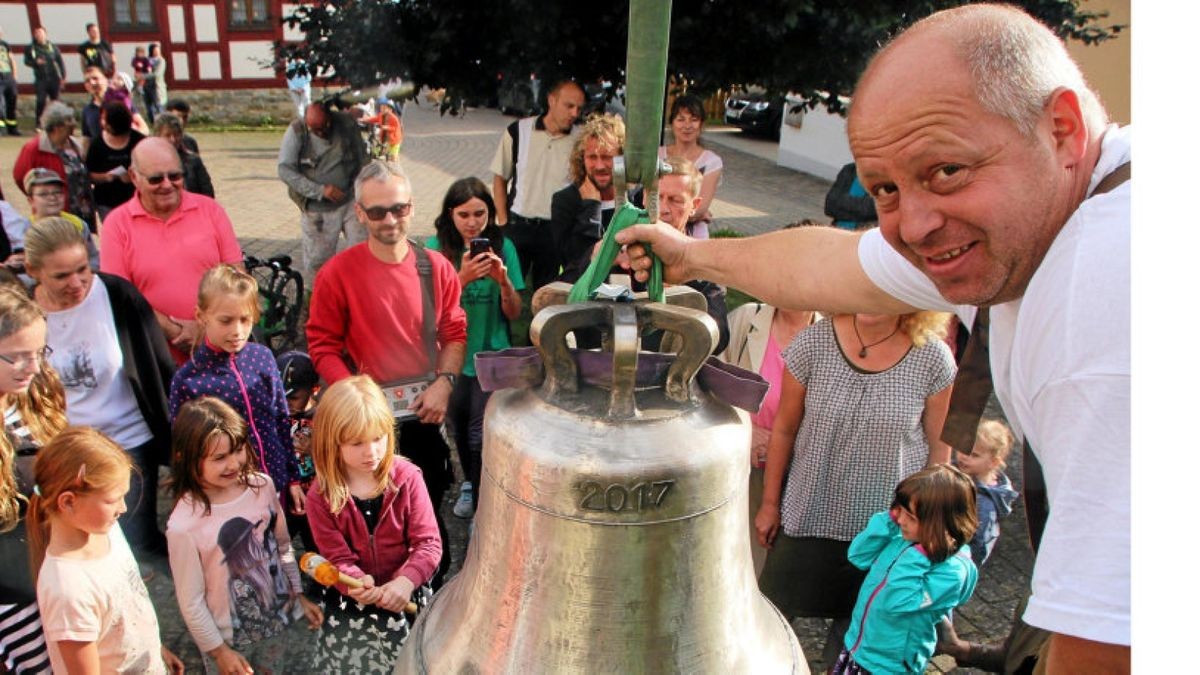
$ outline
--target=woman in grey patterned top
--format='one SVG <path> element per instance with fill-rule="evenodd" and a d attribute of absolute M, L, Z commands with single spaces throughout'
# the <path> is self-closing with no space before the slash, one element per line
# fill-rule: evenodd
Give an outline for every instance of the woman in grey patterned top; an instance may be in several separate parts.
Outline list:
<path fill-rule="evenodd" d="M 947 410 L 955 369 L 949 349 L 941 340 L 948 315 L 926 312 L 901 315 L 839 314 L 802 332 L 783 353 L 786 369 L 779 408 L 768 447 L 763 500 L 754 523 L 759 542 L 770 549 L 760 580 L 761 591 L 788 616 L 835 618 L 826 650 L 838 650 L 864 574 L 845 559 L 848 545 L 874 512 L 888 509 L 896 483 L 927 465 L 949 462 L 950 448 L 938 439 Z"/>

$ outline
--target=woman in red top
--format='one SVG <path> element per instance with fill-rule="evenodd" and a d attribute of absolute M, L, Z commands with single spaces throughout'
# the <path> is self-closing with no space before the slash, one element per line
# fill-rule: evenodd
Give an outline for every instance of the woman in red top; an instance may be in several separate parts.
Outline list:
<path fill-rule="evenodd" d="M 67 210 L 87 223 L 92 232 L 96 232 L 95 207 L 89 172 L 85 165 L 85 154 L 79 141 L 73 136 L 76 126 L 75 111 L 64 103 L 56 101 L 47 105 L 40 121 L 41 131 L 23 146 L 13 166 L 14 181 L 24 192 L 24 177 L 31 169 L 39 167 L 50 169 L 59 175 L 67 187 Z"/>

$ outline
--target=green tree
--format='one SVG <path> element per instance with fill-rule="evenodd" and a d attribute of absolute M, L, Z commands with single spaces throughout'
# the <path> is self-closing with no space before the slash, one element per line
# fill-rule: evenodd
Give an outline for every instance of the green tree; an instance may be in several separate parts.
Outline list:
<path fill-rule="evenodd" d="M 278 63 L 295 54 L 306 60 L 318 76 L 362 88 L 400 75 L 416 86 L 446 87 L 448 106 L 493 98 L 499 76 L 523 78 L 534 72 L 545 83 L 561 78 L 623 80 L 629 2 L 596 3 L 548 2 L 541 0 L 326 0 L 301 6 L 283 20 L 306 35 L 300 44 L 277 44 Z M 777 93 L 794 92 L 812 104 L 843 113 L 838 95 L 849 95 L 861 70 L 877 46 L 913 22 L 937 10 L 962 4 L 961 0 L 862 0 L 840 3 L 817 0 L 673 0 L 668 71 L 701 93 L 736 84 L 755 84 Z M 1116 37 L 1124 26 L 1104 24 L 1108 14 L 1080 9 L 1080 0 L 1027 0 L 1017 3 L 1052 28 L 1060 37 L 1094 44 Z"/>

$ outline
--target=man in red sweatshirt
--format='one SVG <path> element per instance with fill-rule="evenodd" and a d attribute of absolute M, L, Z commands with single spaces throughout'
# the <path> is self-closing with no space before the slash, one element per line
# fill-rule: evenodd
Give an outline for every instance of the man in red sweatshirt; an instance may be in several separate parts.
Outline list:
<path fill-rule="evenodd" d="M 337 254 L 321 268 L 315 279 L 306 329 L 309 352 L 318 373 L 328 385 L 355 372 L 368 375 L 385 388 L 397 418 L 397 450 L 420 466 L 433 503 L 437 506 L 453 478 L 447 445 L 439 431 L 454 383 L 462 369 L 465 354 L 466 316 L 460 305 L 461 283 L 453 266 L 442 254 L 414 247 L 407 238 L 414 212 L 411 184 L 398 166 L 377 160 L 366 164 L 354 182 L 355 213 L 368 232 L 368 239 Z M 432 297 L 425 298 L 420 269 L 428 263 Z M 426 339 L 425 307 L 432 310 L 431 339 Z M 444 555 L 437 580 L 449 563 L 448 551 Z M 445 541 L 445 531 L 440 512 L 437 519 Z"/>

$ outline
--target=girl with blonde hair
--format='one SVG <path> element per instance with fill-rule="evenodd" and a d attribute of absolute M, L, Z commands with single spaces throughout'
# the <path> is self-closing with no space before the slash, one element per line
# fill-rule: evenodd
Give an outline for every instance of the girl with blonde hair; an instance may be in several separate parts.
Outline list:
<path fill-rule="evenodd" d="M 313 453 L 317 476 L 308 494 L 308 518 L 319 552 L 343 573 L 362 581 L 362 588 L 349 588 L 342 584 L 324 590 L 322 603 L 331 620 L 322 638 L 318 663 L 335 667 L 354 652 L 365 649 L 370 653 L 396 655 L 408 634 L 408 618 L 401 612 L 416 590 L 430 582 L 441 558 L 442 545 L 432 505 L 419 469 L 407 459 L 393 455 L 393 414 L 382 391 L 369 377 L 361 375 L 340 380 L 325 391 L 314 418 Z M 393 664 L 382 661 L 370 665 L 382 672 L 390 672 Z M 427 595 L 420 593 L 419 605 L 427 601 Z"/>
<path fill-rule="evenodd" d="M 6 572 L 0 576 L 0 614 L 6 618 L 0 625 L 0 658 L 10 673 L 42 672 L 50 667 L 36 601 L 36 590 L 28 554 L 26 529 L 22 516 L 33 487 L 33 462 L 37 452 L 67 425 L 64 393 L 57 374 L 46 360 L 49 350 L 46 344 L 47 325 L 43 313 L 21 288 L 3 284 L 0 288 L 0 408 L 4 415 L 4 433 L 0 435 L 0 564 Z"/>
<path fill-rule="evenodd" d="M 183 404 L 201 396 L 216 396 L 231 406 L 247 423 L 249 440 L 259 463 L 258 468 L 272 479 L 276 492 L 282 497 L 286 496 L 285 506 L 293 513 L 299 514 L 304 512 L 304 495 L 299 486 L 300 475 L 291 433 L 291 421 L 284 387 L 273 355 L 265 345 L 250 342 L 251 331 L 259 317 L 258 285 L 254 277 L 227 264 L 220 264 L 207 271 L 200 281 L 197 306 L 197 319 L 203 328 L 203 340 L 173 378 L 170 387 L 170 407 L 173 419 Z"/>
<path fill-rule="evenodd" d="M 115 521 L 124 510 L 124 495 L 129 489 L 132 464 L 128 455 L 107 436 L 89 427 L 74 427 L 64 430 L 38 452 L 34 465 L 35 484 L 26 519 L 30 538 L 31 566 L 36 570 L 37 594 L 53 672 L 159 673 L 184 671 L 182 662 L 161 644 L 156 614 L 131 551 Z"/>

